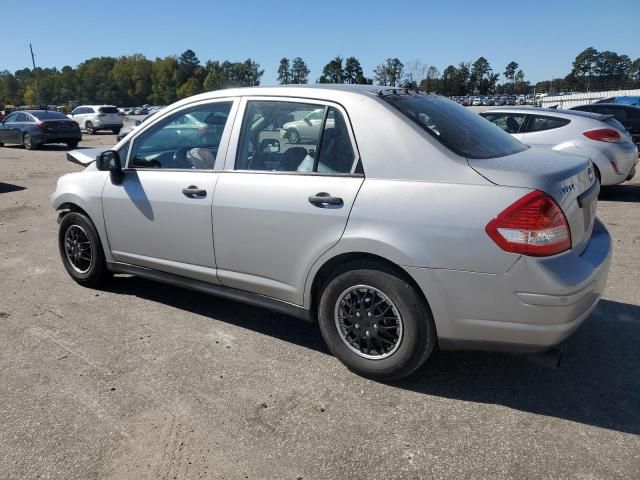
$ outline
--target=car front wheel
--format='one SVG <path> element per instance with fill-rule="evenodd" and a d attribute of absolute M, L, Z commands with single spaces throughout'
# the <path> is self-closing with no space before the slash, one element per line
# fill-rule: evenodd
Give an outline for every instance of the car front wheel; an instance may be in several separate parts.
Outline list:
<path fill-rule="evenodd" d="M 95 130 L 93 125 L 92 122 L 86 122 L 85 127 L 87 134 L 92 135 L 96 134 L 95 133 Z"/>
<path fill-rule="evenodd" d="M 363 376 L 385 381 L 399 379 L 410 374 L 423 364 L 433 350 L 436 343 L 436 330 L 430 310 L 413 286 L 398 273 L 382 265 L 369 262 L 344 268 L 326 285 L 321 297 L 318 312 L 319 323 L 324 338 L 331 352 L 351 370 Z"/>
<path fill-rule="evenodd" d="M 104 254 L 98 234 L 91 220 L 83 214 L 76 212 L 70 212 L 63 217 L 60 223 L 58 239 L 60 255 L 65 268 L 71 277 L 78 283 L 84 286 L 93 287 L 98 285 L 106 279 L 109 273 L 106 267 Z"/>

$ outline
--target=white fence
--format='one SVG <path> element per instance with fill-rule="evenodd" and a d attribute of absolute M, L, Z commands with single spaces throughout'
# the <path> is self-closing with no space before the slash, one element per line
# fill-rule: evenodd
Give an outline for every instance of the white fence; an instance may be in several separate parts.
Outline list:
<path fill-rule="evenodd" d="M 538 101 L 538 105 L 542 107 L 548 108 L 552 107 L 560 109 L 565 109 L 580 105 L 589 104 L 607 98 L 615 96 L 640 96 L 640 89 L 632 89 L 628 90 L 612 90 L 601 92 L 584 92 L 541 97 Z"/>

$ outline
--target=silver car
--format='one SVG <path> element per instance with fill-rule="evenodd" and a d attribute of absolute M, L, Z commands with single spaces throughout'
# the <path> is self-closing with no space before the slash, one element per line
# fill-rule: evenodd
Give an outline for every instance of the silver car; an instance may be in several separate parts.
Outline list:
<path fill-rule="evenodd" d="M 595 166 L 595 172 L 602 185 L 615 185 L 634 178 L 638 157 L 638 151 L 629 134 L 622 125 L 612 115 L 608 115 L 570 110 L 543 109 L 532 107 L 493 109 L 480 114 L 527 145 L 546 147 L 557 151 L 577 154 L 590 158 Z"/>
<path fill-rule="evenodd" d="M 89 165 L 81 172 L 62 175 L 52 196 L 53 207 L 60 212 L 59 246 L 63 264 L 73 280 L 94 288 L 112 273 L 126 273 L 265 307 L 318 323 L 328 347 L 349 369 L 366 376 L 385 380 L 403 377 L 417 369 L 435 349 L 485 349 L 515 352 L 545 352 L 566 338 L 589 316 L 604 290 L 611 256 L 611 236 L 595 215 L 599 186 L 588 158 L 529 148 L 478 115 L 442 97 L 383 87 L 342 85 L 231 89 L 197 95 L 169 106 L 109 150 L 81 150 L 68 153 L 69 160 Z M 322 109 L 325 122 L 304 146 L 279 142 L 280 126 L 297 116 Z M 222 135 L 189 136 L 189 146 L 173 130 L 174 121 L 186 114 L 215 119 Z"/>

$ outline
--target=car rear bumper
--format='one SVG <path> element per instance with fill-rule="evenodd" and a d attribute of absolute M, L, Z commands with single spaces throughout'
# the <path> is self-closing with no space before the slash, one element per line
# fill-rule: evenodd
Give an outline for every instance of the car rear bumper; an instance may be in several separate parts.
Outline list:
<path fill-rule="evenodd" d="M 62 143 L 72 141 L 78 141 L 78 142 L 82 140 L 82 135 L 80 131 L 74 132 L 64 132 L 48 133 L 44 133 L 33 139 L 38 143 Z"/>
<path fill-rule="evenodd" d="M 444 269 L 406 268 L 423 290 L 432 308 L 441 348 L 448 349 L 474 349 L 522 352 L 544 351 L 558 344 L 578 328 L 594 309 L 604 290 L 609 270 L 612 244 L 610 234 L 602 223 L 596 219 L 591 239 L 586 249 L 579 254 L 573 251 L 546 258 L 522 257 L 505 274 L 487 274 Z"/>
<path fill-rule="evenodd" d="M 123 127 L 123 123 L 104 123 L 95 121 L 93 124 L 94 129 L 118 129 Z"/>

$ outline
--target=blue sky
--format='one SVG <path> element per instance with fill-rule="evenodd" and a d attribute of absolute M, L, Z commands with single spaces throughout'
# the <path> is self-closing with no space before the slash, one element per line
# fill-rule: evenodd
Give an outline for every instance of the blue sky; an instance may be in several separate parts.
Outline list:
<path fill-rule="evenodd" d="M 0 16 L 4 28 L 0 50 L 0 69 L 14 70 L 30 66 L 28 43 L 33 43 L 38 66 L 73 66 L 90 57 L 141 53 L 150 58 L 180 53 L 189 48 L 195 51 L 200 60 L 215 59 L 237 61 L 251 57 L 265 69 L 262 84 L 276 83 L 279 58 L 301 56 L 311 68 L 310 82 L 318 78 L 324 65 L 336 55 L 358 57 L 367 75 L 371 77 L 373 68 L 387 57 L 399 57 L 405 64 L 418 60 L 427 65 L 435 65 L 441 71 L 449 65 L 485 56 L 495 71 L 502 74 L 505 65 L 512 60 L 518 61 L 528 80 L 534 82 L 567 74 L 576 55 L 589 46 L 628 55 L 632 60 L 640 57 L 640 0 L 619 0 L 608 4 L 601 1 L 537 1 L 528 6 L 526 1 L 406 1 L 402 2 L 350 1 L 257 1 L 247 0 L 227 2 L 186 0 L 178 2 L 140 0 L 96 2 L 69 0 L 58 2 L 31 0 L 12 1 L 1 0 Z"/>

